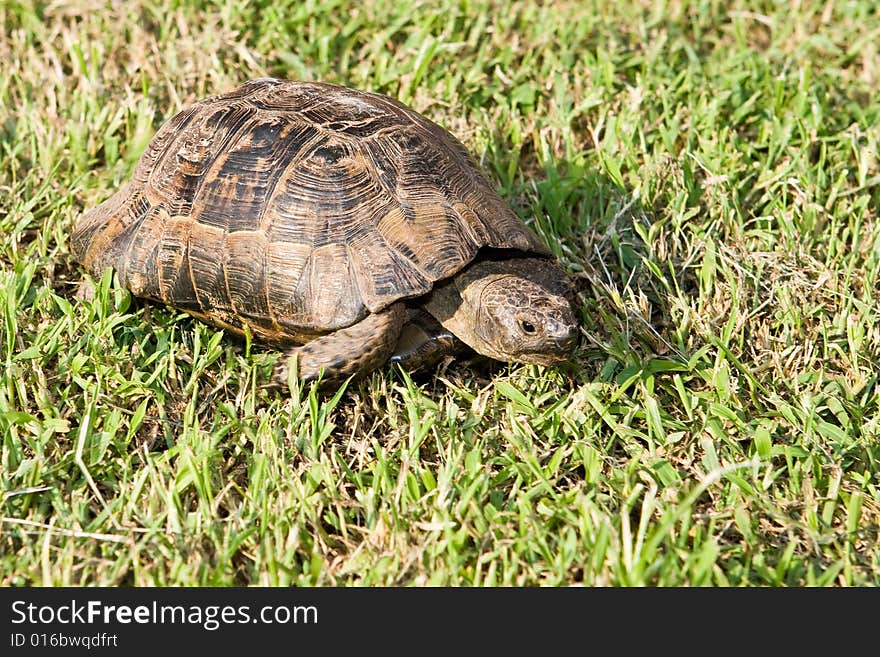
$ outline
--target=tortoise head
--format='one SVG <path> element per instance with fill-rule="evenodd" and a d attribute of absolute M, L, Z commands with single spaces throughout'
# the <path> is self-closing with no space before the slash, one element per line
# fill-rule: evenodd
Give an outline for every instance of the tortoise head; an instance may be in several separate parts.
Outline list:
<path fill-rule="evenodd" d="M 516 258 L 500 260 L 485 260 L 472 265 L 454 278 L 452 284 L 434 292 L 426 307 L 444 326 L 477 352 L 498 360 L 544 365 L 568 359 L 578 341 L 578 326 L 572 306 L 572 287 L 564 271 L 552 261 L 539 258 Z M 453 285 L 458 295 L 449 294 Z"/>

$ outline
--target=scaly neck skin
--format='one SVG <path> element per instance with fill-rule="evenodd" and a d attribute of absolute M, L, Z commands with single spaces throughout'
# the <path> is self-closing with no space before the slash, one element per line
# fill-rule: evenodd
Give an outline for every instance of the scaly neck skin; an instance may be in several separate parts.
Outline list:
<path fill-rule="evenodd" d="M 497 279 L 498 275 L 474 279 L 467 270 L 450 279 L 435 285 L 423 307 L 446 329 L 467 345 L 479 353 L 498 359 L 496 354 L 487 353 L 482 340 L 476 333 L 478 309 L 467 301 L 473 297 L 479 298 L 479 291 L 476 287 L 485 287 L 488 283 Z M 476 286 L 471 290 L 477 294 L 467 296 L 468 300 L 462 298 L 462 292 L 470 286 Z"/>

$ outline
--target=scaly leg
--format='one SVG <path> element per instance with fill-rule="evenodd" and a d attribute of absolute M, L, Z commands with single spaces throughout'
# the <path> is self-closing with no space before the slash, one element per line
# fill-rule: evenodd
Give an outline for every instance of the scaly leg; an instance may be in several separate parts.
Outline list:
<path fill-rule="evenodd" d="M 390 360 L 399 363 L 409 371 L 430 367 L 439 361 L 446 355 L 454 355 L 467 347 L 427 312 L 419 310 L 414 312 L 401 331 L 400 335 Z"/>
<path fill-rule="evenodd" d="M 406 307 L 399 301 L 380 312 L 372 314 L 355 324 L 320 337 L 288 351 L 284 360 L 276 367 L 273 377 L 274 382 L 283 387 L 287 386 L 289 373 L 296 359 L 298 378 L 304 382 L 316 380 L 323 369 L 322 382 L 331 383 L 341 381 L 353 374 L 366 374 L 388 360 L 396 344 L 406 317 Z"/>

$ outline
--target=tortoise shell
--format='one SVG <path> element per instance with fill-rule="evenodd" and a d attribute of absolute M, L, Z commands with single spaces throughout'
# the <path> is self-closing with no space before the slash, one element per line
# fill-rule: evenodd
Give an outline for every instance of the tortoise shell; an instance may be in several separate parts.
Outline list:
<path fill-rule="evenodd" d="M 72 237 L 73 252 L 94 277 L 109 266 L 116 270 L 121 282 L 136 295 L 164 302 L 238 333 L 246 327 L 266 339 L 302 341 L 352 324 L 402 298 L 416 297 L 431 291 L 433 283 L 462 271 L 484 247 L 548 255 L 545 245 L 517 217 L 490 186 L 461 143 L 447 131 L 397 101 L 375 94 L 324 83 L 257 79 L 225 94 L 205 98 L 176 115 L 159 130 L 138 162 L 131 181 L 101 205 L 83 214 Z"/>

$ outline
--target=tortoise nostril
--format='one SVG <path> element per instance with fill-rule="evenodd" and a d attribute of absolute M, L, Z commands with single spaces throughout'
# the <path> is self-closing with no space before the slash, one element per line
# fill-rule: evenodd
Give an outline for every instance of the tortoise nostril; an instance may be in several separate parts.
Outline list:
<path fill-rule="evenodd" d="M 545 329 L 548 336 L 555 339 L 558 339 L 565 336 L 569 331 L 568 327 L 561 323 L 551 320 L 546 323 L 546 327 Z"/>
<path fill-rule="evenodd" d="M 576 325 L 569 324 L 552 321 L 547 323 L 547 337 L 560 347 L 561 351 L 571 351 L 576 346 L 578 339 L 578 331 Z"/>

